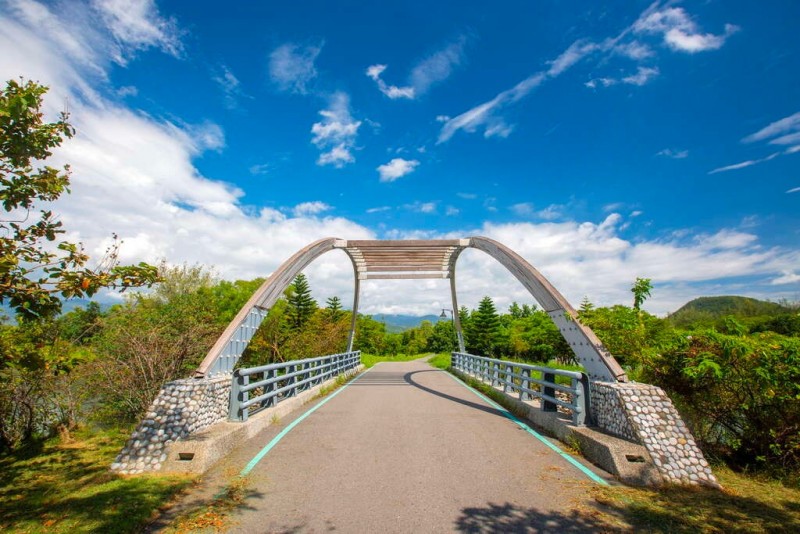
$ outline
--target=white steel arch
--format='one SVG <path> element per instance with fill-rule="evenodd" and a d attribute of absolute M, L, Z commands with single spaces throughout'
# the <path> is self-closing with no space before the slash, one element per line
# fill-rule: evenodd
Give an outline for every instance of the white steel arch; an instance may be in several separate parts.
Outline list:
<path fill-rule="evenodd" d="M 348 351 L 352 350 L 360 292 L 360 281 L 370 279 L 404 279 L 449 278 L 454 314 L 454 323 L 460 350 L 465 350 L 457 303 L 455 267 L 460 253 L 467 248 L 475 248 L 488 254 L 501 263 L 522 283 L 552 320 L 592 379 L 610 381 L 627 381 L 626 375 L 618 363 L 589 328 L 579 322 L 575 310 L 545 277 L 523 258 L 501 243 L 485 237 L 472 237 L 467 239 L 447 240 L 346 240 L 334 238 L 321 239 L 300 250 L 285 262 L 267 279 L 242 308 L 211 349 L 196 371 L 198 378 L 231 371 L 268 311 L 298 274 L 319 256 L 335 249 L 342 249 L 351 260 L 354 268 L 354 296 L 351 326 L 348 342 Z"/>

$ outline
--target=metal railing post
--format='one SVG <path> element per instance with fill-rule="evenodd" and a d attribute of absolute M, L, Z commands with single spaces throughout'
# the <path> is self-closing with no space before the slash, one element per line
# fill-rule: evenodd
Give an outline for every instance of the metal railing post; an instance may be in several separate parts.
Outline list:
<path fill-rule="evenodd" d="M 575 407 L 572 414 L 572 422 L 577 426 L 582 426 L 585 424 L 586 412 L 586 407 L 584 387 L 582 380 L 571 378 L 572 386 L 575 391 L 573 399 L 573 403 Z"/>
<path fill-rule="evenodd" d="M 542 398 L 541 409 L 546 412 L 553 412 L 557 411 L 557 405 L 551 401 Z M 543 389 L 543 395 L 555 398 L 555 388 L 546 386 Z M 555 383 L 555 374 L 546 372 L 543 375 L 543 381 L 551 383 Z"/>
<path fill-rule="evenodd" d="M 229 415 L 228 419 L 231 421 L 240 421 L 239 412 L 240 381 L 241 377 L 237 369 L 232 376 L 231 389 L 229 404 Z"/>
<path fill-rule="evenodd" d="M 523 377 L 521 381 L 519 395 L 519 399 L 522 401 L 531 400 L 531 394 L 524 390 L 530 389 L 530 369 L 522 369 L 521 373 Z"/>

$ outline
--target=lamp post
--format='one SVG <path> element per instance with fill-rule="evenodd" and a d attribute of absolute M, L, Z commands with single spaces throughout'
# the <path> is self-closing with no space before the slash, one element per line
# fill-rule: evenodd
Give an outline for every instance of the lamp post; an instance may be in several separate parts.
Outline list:
<path fill-rule="evenodd" d="M 444 309 L 443 307 L 441 314 L 439 315 L 439 319 L 442 320 L 447 320 L 448 318 L 446 312 L 450 312 L 452 320 L 454 313 L 454 311 L 450 309 Z"/>

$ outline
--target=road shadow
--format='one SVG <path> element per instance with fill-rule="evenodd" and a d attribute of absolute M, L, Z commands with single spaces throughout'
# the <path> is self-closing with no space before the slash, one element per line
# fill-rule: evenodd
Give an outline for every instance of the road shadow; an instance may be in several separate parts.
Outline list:
<path fill-rule="evenodd" d="M 455 521 L 454 527 L 457 532 L 474 534 L 511 533 L 556 533 L 623 532 L 624 530 L 590 513 L 574 510 L 565 513 L 559 512 L 543 512 L 533 508 L 525 508 L 509 503 L 501 504 L 487 503 L 486 507 L 470 507 L 462 509 L 461 514 Z"/>
<path fill-rule="evenodd" d="M 421 390 L 447 400 L 481 411 L 501 417 L 508 418 L 505 412 L 490 406 L 458 397 L 433 389 L 422 384 L 414 379 L 414 375 L 422 373 L 443 373 L 443 371 L 434 369 L 409 372 L 402 377 L 406 383 Z"/>

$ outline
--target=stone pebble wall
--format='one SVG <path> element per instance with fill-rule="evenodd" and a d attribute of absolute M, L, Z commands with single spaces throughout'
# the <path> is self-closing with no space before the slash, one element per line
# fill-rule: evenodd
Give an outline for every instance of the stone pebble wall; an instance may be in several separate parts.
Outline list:
<path fill-rule="evenodd" d="M 165 450 L 168 444 L 178 440 L 228 418 L 229 403 L 232 375 L 222 375 L 209 379 L 182 379 L 165 384 L 151 405 L 145 417 L 136 429 L 110 468 L 122 474 L 134 474 L 159 470 L 167 457 Z"/>
<path fill-rule="evenodd" d="M 598 426 L 611 433 L 638 443 L 646 448 L 659 472 L 666 482 L 719 487 L 718 483 L 696 442 L 669 398 L 661 388 L 651 385 L 632 382 L 624 383 L 592 382 L 591 392 L 592 412 Z"/>

